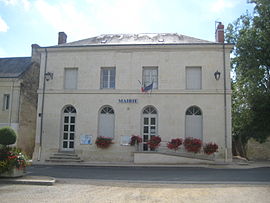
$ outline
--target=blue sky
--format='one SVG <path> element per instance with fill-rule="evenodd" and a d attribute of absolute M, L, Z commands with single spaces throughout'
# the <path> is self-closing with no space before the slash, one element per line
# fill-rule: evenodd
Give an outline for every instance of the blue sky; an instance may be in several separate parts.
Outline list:
<path fill-rule="evenodd" d="M 57 45 L 58 31 L 63 31 L 67 34 L 69 42 L 87 38 L 102 34 L 131 33 L 177 33 L 207 40 L 214 41 L 215 20 L 222 21 L 226 27 L 231 22 L 247 11 L 252 12 L 254 5 L 246 3 L 246 0 L 0 0 L 0 57 L 31 56 L 31 44 L 38 44 L 41 46 L 48 46 Z"/>

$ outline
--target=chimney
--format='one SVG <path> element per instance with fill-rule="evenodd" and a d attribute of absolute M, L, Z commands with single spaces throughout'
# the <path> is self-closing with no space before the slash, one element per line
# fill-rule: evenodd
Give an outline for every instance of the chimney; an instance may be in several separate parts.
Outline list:
<path fill-rule="evenodd" d="M 216 30 L 215 37 L 216 35 L 216 42 L 219 43 L 224 43 L 224 25 L 220 22 L 219 22 L 217 27 Z"/>
<path fill-rule="evenodd" d="M 58 45 L 63 44 L 67 42 L 67 36 L 65 32 L 59 32 L 58 35 Z"/>
<path fill-rule="evenodd" d="M 40 53 L 38 52 L 38 48 L 39 48 L 41 47 L 37 44 L 33 44 L 31 45 L 32 49 L 31 60 L 33 62 L 40 63 Z"/>

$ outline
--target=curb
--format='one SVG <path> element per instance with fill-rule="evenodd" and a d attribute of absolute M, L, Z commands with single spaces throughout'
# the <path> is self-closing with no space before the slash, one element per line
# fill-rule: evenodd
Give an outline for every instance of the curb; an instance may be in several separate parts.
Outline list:
<path fill-rule="evenodd" d="M 51 177 L 41 176 L 22 176 L 24 177 L 16 178 L 1 178 L 0 180 L 0 184 L 19 184 L 36 185 L 51 186 L 55 184 L 55 178 Z"/>

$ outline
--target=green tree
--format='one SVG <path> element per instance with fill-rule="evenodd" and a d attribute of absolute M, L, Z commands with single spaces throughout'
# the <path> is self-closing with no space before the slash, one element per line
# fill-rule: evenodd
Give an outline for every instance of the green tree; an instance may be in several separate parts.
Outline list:
<path fill-rule="evenodd" d="M 233 23 L 228 25 L 225 38 L 228 43 L 234 43 L 235 45 L 233 52 L 234 57 L 231 64 L 232 69 L 235 74 L 235 78 L 232 81 L 233 96 L 232 97 L 232 113 L 234 154 L 238 154 L 245 156 L 245 146 L 250 137 L 260 142 L 265 142 L 270 135 L 270 0 L 253 0 L 248 3 L 254 3 L 255 5 L 253 14 L 245 13 L 247 14 L 242 15 Z"/>

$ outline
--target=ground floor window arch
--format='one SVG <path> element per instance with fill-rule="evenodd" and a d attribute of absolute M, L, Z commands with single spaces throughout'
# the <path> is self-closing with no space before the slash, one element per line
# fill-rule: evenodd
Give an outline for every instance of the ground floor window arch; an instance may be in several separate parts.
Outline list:
<path fill-rule="evenodd" d="M 99 112 L 98 133 L 98 136 L 114 138 L 114 133 L 115 117 L 113 108 L 110 106 L 102 106 Z"/>
<path fill-rule="evenodd" d="M 196 106 L 191 106 L 186 110 L 185 117 L 185 137 L 190 137 L 197 138 L 202 140 L 203 138 L 203 117 L 202 112 L 200 108 Z"/>
<path fill-rule="evenodd" d="M 143 144 L 143 150 L 145 151 L 149 151 L 150 149 L 147 144 L 147 143 L 150 139 L 153 136 L 157 136 L 158 134 L 158 113 L 156 108 L 152 106 L 147 106 L 143 108 L 142 115 L 142 126 Z"/>
<path fill-rule="evenodd" d="M 74 149 L 75 135 L 76 115 L 77 113 L 75 107 L 71 106 L 73 105 L 67 105 L 69 106 L 65 106 L 62 111 L 62 123 L 61 142 L 61 150 L 68 151 L 73 151 Z"/>

